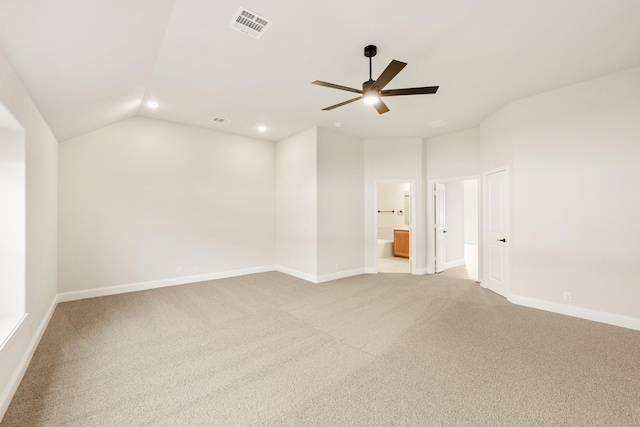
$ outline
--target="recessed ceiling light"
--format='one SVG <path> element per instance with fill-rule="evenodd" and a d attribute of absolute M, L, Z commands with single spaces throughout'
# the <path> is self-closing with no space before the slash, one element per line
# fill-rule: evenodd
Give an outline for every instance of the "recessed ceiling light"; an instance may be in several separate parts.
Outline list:
<path fill-rule="evenodd" d="M 258 130 L 261 132 L 266 132 L 267 129 L 266 126 L 262 125 L 258 127 Z"/>
<path fill-rule="evenodd" d="M 334 126 L 339 128 L 343 126 L 343 123 L 339 122 L 335 122 Z"/>
<path fill-rule="evenodd" d="M 159 104 L 157 102 L 153 101 L 149 101 L 145 104 L 150 108 L 154 109 L 158 108 Z"/>

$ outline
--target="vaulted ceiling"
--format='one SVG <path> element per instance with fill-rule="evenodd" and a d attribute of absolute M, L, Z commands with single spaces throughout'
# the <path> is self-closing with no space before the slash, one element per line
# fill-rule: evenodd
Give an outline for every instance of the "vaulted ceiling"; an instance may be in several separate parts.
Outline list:
<path fill-rule="evenodd" d="M 344 124 L 338 131 L 362 137 L 428 137 L 472 127 L 513 100 L 624 69 L 640 65 L 640 0 L 392 0 L 386 1 L 340 0 L 55 0 L 1 0 L 0 5 L 0 46 L 31 94 L 34 101 L 60 141 L 138 115 L 275 141 L 314 126 L 332 127 L 336 121 Z M 358 102 L 327 112 L 320 109 L 354 97 L 349 93 L 310 84 L 317 79 L 357 88 L 368 78 L 368 61 L 362 50 L 368 43 L 378 45 L 378 54 L 373 60 L 374 80 L 393 58 L 409 64 L 386 88 L 440 85 L 438 94 L 384 98 L 391 111 L 381 116 L 371 106 Z M 238 6 L 247 7 L 274 22 L 261 39 L 255 39 L 227 27 Z M 443 119 L 449 125 L 434 129 L 425 124 Z M 230 125 L 211 122 L 213 116 L 231 119 Z M 145 105 L 148 100 L 156 100 L 161 106 L 153 111 Z M 257 126 L 267 125 L 267 132 L 259 133 Z"/>

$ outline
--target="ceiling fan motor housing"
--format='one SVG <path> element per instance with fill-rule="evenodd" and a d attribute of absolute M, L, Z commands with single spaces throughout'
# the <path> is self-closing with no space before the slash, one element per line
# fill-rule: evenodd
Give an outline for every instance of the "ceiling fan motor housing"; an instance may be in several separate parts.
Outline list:
<path fill-rule="evenodd" d="M 373 86 L 375 85 L 375 81 L 371 79 L 362 83 L 363 92 L 365 92 L 371 89 L 378 91 L 378 88 Z"/>

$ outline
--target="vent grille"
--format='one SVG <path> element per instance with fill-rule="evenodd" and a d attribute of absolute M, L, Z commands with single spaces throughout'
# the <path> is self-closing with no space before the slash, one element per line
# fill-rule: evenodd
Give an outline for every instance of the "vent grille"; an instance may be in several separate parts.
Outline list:
<path fill-rule="evenodd" d="M 229 24 L 229 27 L 255 38 L 258 39 L 269 29 L 272 24 L 272 22 L 260 15 L 243 7 L 240 7 Z"/>
<path fill-rule="evenodd" d="M 429 127 L 434 128 L 436 128 L 448 125 L 448 123 L 442 120 L 438 120 L 436 121 L 425 124 Z"/>
<path fill-rule="evenodd" d="M 228 124 L 232 121 L 229 119 L 227 119 L 219 117 L 213 117 L 211 121 L 215 123 L 226 124 Z"/>

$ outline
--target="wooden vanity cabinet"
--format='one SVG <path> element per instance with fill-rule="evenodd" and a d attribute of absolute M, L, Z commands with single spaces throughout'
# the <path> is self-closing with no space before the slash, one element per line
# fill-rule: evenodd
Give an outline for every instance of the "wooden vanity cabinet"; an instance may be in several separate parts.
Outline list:
<path fill-rule="evenodd" d="M 393 252 L 394 257 L 398 257 L 409 258 L 409 230 L 398 229 L 394 229 L 394 233 Z"/>

